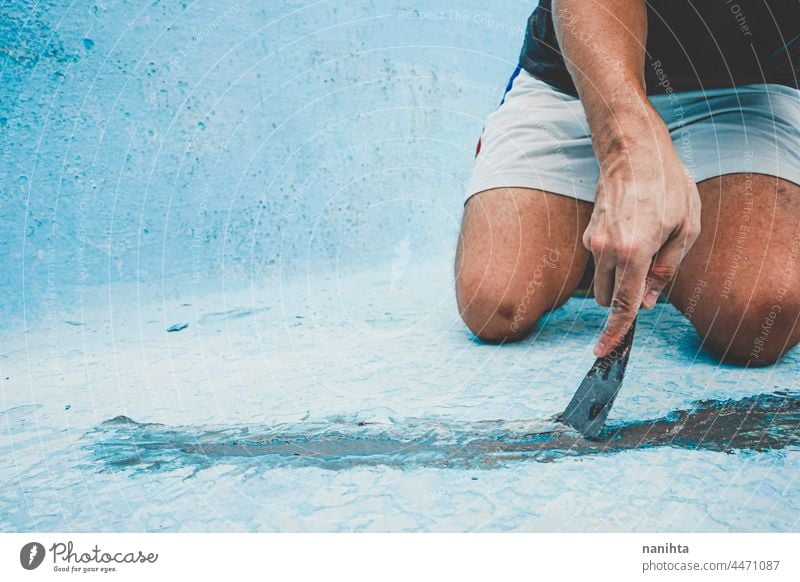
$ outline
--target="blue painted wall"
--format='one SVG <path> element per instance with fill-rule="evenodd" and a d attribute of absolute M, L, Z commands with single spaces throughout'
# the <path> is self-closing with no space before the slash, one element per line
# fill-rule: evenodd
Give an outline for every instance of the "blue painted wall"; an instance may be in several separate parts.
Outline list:
<path fill-rule="evenodd" d="M 525 21 L 536 2 L 323 1 L 143 2 L 116 0 L 85 2 L 3 0 L 0 22 L 0 148 L 0 315 L 11 317 L 36 315 L 44 306 L 55 312 L 74 302 L 86 288 L 127 283 L 158 284 L 174 292 L 248 283 L 253 276 L 271 279 L 329 268 L 355 270 L 388 261 L 401 252 L 416 261 L 453 254 L 464 188 L 483 117 L 496 106 L 521 45 Z"/>

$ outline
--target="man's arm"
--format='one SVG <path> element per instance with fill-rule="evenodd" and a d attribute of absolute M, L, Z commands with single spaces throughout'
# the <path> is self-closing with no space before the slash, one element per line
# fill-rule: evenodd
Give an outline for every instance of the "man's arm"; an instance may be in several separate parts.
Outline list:
<path fill-rule="evenodd" d="M 595 355 L 605 356 L 619 343 L 641 307 L 652 308 L 658 296 L 675 274 L 681 261 L 700 233 L 700 201 L 696 186 L 675 150 L 666 126 L 647 98 L 644 77 L 647 12 L 644 0 L 554 0 L 553 17 L 561 50 L 582 102 L 591 130 L 593 146 L 601 169 L 594 210 L 582 241 L 595 258 L 595 295 L 599 304 L 613 307 L 608 323 L 595 349 Z"/>

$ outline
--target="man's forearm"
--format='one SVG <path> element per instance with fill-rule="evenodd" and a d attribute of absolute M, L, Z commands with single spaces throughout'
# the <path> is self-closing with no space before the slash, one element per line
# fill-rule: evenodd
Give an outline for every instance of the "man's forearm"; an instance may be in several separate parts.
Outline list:
<path fill-rule="evenodd" d="M 653 307 L 658 296 L 675 274 L 681 261 L 699 233 L 699 196 L 696 186 L 675 149 L 669 131 L 658 113 L 648 100 L 644 72 L 647 20 L 646 0 L 554 0 L 554 24 L 564 59 L 577 88 L 591 131 L 592 144 L 600 166 L 600 178 L 591 219 L 583 236 L 583 245 L 592 252 L 595 260 L 594 290 L 598 304 L 613 307 L 606 326 L 594 351 L 598 357 L 606 356 L 620 341 L 634 320 L 640 306 Z"/>
<path fill-rule="evenodd" d="M 582 102 L 592 133 L 595 150 L 601 161 L 608 154 L 629 148 L 638 137 L 652 137 L 652 133 L 665 131 L 663 124 L 647 99 L 644 75 L 644 60 L 647 30 L 647 12 L 644 0 L 554 0 L 554 22 L 561 50 Z"/>

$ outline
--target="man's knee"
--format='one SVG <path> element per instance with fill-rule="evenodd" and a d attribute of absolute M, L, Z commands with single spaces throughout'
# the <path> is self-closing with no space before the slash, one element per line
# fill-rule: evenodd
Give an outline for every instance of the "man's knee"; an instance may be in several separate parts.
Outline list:
<path fill-rule="evenodd" d="M 710 353 L 721 361 L 737 365 L 764 366 L 773 364 L 780 360 L 784 354 L 800 342 L 800 326 L 798 326 L 798 314 L 800 314 L 800 295 L 797 291 L 775 287 L 766 292 L 761 292 L 750 298 L 731 299 L 722 304 L 713 324 L 706 330 L 698 329 L 703 337 L 703 344 Z"/>
<path fill-rule="evenodd" d="M 462 318 L 469 329 L 482 340 L 491 343 L 512 342 L 524 339 L 535 325 L 543 310 L 533 301 L 530 295 L 491 285 L 472 284 L 468 281 L 457 280 L 457 291 L 459 310 Z"/>

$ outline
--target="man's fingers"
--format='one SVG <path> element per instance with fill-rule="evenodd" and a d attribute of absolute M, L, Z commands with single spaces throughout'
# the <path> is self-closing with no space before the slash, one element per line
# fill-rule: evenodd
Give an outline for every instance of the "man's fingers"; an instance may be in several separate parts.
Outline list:
<path fill-rule="evenodd" d="M 607 356 L 621 341 L 636 317 L 644 295 L 645 281 L 648 269 L 648 261 L 636 259 L 617 266 L 617 286 L 611 304 L 611 311 L 605 328 L 595 348 L 594 353 L 597 357 Z"/>
<path fill-rule="evenodd" d="M 595 299 L 598 304 L 604 307 L 609 307 L 613 296 L 615 281 L 615 271 L 616 265 L 608 252 L 605 255 L 595 256 L 594 291 Z"/>
<path fill-rule="evenodd" d="M 596 302 L 600 305 L 606 307 L 610 307 L 615 285 L 615 272 L 617 264 L 615 255 L 609 247 L 607 247 L 604 241 L 595 236 L 591 239 L 588 249 L 592 252 L 595 262 L 594 285 L 594 293 Z"/>
<path fill-rule="evenodd" d="M 657 254 L 652 263 L 647 276 L 645 294 L 641 305 L 647 309 L 652 309 L 655 305 L 658 298 L 668 284 L 674 277 L 683 258 L 687 254 L 690 247 L 696 237 L 684 237 L 675 237 L 666 243 Z"/>
<path fill-rule="evenodd" d="M 655 305 L 659 296 L 677 271 L 679 263 L 683 256 L 680 248 L 675 248 L 669 249 L 664 246 L 655 258 L 648 273 L 646 281 L 646 288 L 642 304 L 645 309 L 652 309 Z"/>

